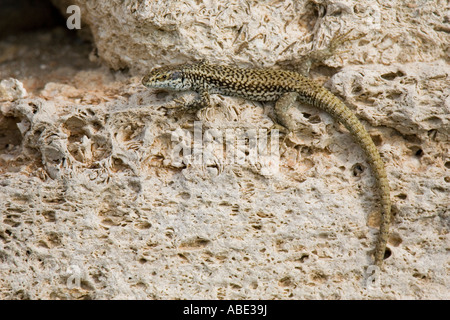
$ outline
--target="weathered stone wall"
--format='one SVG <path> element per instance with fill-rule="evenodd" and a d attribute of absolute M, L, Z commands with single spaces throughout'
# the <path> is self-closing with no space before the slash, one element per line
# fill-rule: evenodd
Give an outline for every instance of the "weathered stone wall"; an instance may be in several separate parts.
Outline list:
<path fill-rule="evenodd" d="M 0 298 L 57 298 L 235 299 L 330 299 L 389 298 L 444 299 L 449 297 L 450 275 L 450 112 L 449 63 L 450 23 L 449 8 L 445 1 L 417 1 L 415 5 L 393 0 L 386 7 L 369 1 L 124 1 L 119 4 L 107 1 L 78 1 L 83 21 L 83 34 L 91 33 L 96 50 L 91 51 L 62 39 L 62 30 L 42 31 L 33 40 L 19 37 L 0 41 L 0 150 Z M 280 158 L 258 157 L 255 162 L 223 163 L 220 145 L 207 141 L 208 133 L 272 127 L 272 105 L 213 95 L 213 108 L 192 113 L 171 109 L 173 99 L 185 95 L 146 90 L 139 82 L 144 73 L 155 66 L 206 59 L 214 63 L 260 66 L 281 65 L 295 69 L 307 51 L 326 47 L 332 37 L 351 29 L 358 38 L 345 43 L 335 55 L 312 69 L 311 76 L 321 82 L 352 108 L 371 134 L 385 162 L 392 193 L 394 217 L 388 246 L 391 254 L 377 283 L 368 287 L 366 267 L 370 265 L 379 225 L 378 193 L 364 155 L 345 129 L 324 112 L 302 105 L 298 114 L 300 130 L 279 141 Z M 176 137 L 190 144 L 188 133 L 194 134 L 194 120 L 201 121 L 206 146 L 213 146 L 212 157 L 200 165 L 175 163 L 172 158 Z M 68 1 L 53 1 L 64 13 Z M 244 155 L 253 150 L 239 150 Z"/>

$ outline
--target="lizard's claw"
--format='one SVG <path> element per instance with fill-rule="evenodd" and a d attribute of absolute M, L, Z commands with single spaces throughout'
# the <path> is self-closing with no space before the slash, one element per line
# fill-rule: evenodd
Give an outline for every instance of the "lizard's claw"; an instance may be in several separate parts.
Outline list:
<path fill-rule="evenodd" d="M 339 32 L 335 34 L 331 40 L 329 45 L 329 49 L 331 53 L 335 52 L 338 47 L 347 42 L 359 39 L 365 36 L 365 34 L 360 34 L 355 36 L 349 37 L 349 34 L 353 32 L 355 28 L 353 28 L 343 34 L 340 34 Z"/>

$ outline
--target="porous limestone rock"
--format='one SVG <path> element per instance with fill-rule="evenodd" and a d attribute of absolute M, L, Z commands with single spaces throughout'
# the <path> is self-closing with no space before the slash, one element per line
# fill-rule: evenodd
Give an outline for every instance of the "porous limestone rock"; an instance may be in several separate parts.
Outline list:
<path fill-rule="evenodd" d="M 450 292 L 450 162 L 449 15 L 445 3 L 428 1 L 406 5 L 401 0 L 382 6 L 370 1 L 131 1 L 87 1 L 74 1 L 81 9 L 84 32 L 90 29 L 96 50 L 92 54 L 74 44 L 69 54 L 66 43 L 60 45 L 61 31 L 39 31 L 40 48 L 37 52 L 11 40 L 1 40 L 0 48 L 13 48 L 0 58 L 0 86 L 3 98 L 0 107 L 0 298 L 23 299 L 336 299 L 448 299 Z M 312 69 L 312 76 L 345 101 L 367 128 L 384 159 L 391 188 L 394 214 L 384 271 L 375 279 L 366 269 L 371 263 L 379 222 L 378 193 L 363 153 L 345 129 L 324 112 L 303 105 L 296 114 L 300 130 L 275 140 L 275 153 L 260 153 L 250 160 L 254 147 L 230 143 L 234 158 L 223 158 L 226 136 L 244 139 L 256 129 L 272 130 L 272 105 L 212 95 L 212 108 L 191 113 L 173 108 L 173 99 L 185 95 L 146 90 L 139 82 L 144 73 L 155 66 L 204 59 L 217 63 L 259 66 L 282 64 L 295 69 L 303 54 L 326 47 L 332 36 L 353 29 L 358 38 L 342 44 L 341 51 Z M 204 159 L 192 155 L 194 134 L 201 134 Z M 28 58 L 21 66 L 13 62 L 20 53 Z M 69 2 L 53 0 L 64 13 Z M 95 68 L 89 58 L 104 65 Z M 49 47 L 60 49 L 43 55 Z"/>

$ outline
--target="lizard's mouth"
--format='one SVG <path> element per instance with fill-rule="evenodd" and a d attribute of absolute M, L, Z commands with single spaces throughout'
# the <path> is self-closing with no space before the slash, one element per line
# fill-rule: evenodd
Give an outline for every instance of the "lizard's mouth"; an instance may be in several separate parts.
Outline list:
<path fill-rule="evenodd" d="M 149 76 L 147 75 L 143 77 L 141 82 L 143 82 L 141 83 L 145 86 L 147 86 L 149 78 Z"/>

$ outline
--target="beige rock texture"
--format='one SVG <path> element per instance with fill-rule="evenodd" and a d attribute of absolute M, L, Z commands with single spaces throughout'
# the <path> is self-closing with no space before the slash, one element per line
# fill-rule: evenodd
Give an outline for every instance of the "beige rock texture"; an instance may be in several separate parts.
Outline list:
<path fill-rule="evenodd" d="M 385 2 L 332 0 L 302 1 L 185 1 L 53 1 L 63 14 L 73 2 L 81 8 L 82 27 L 79 37 L 93 41 L 90 45 L 63 27 L 0 39 L 0 299 L 450 299 L 450 9 L 448 1 Z M 352 29 L 352 39 L 342 45 L 333 56 L 312 66 L 311 75 L 343 100 L 359 117 L 373 138 L 385 162 L 391 189 L 394 215 L 384 271 L 373 274 L 370 267 L 379 224 L 378 193 L 366 159 L 347 131 L 327 114 L 308 106 L 298 106 L 299 130 L 277 139 L 279 154 L 261 154 L 251 160 L 254 149 L 246 135 L 259 129 L 272 130 L 272 105 L 213 95 L 211 108 L 194 111 L 179 110 L 172 100 L 190 95 L 145 89 L 139 82 L 145 72 L 157 66 L 206 59 L 213 63 L 298 69 L 305 53 L 326 48 L 333 37 Z M 233 149 L 237 156 L 228 162 L 218 136 L 225 137 L 227 130 L 246 143 Z M 193 136 L 202 133 L 203 162 L 187 154 L 181 163 L 176 154 L 193 146 Z"/>

